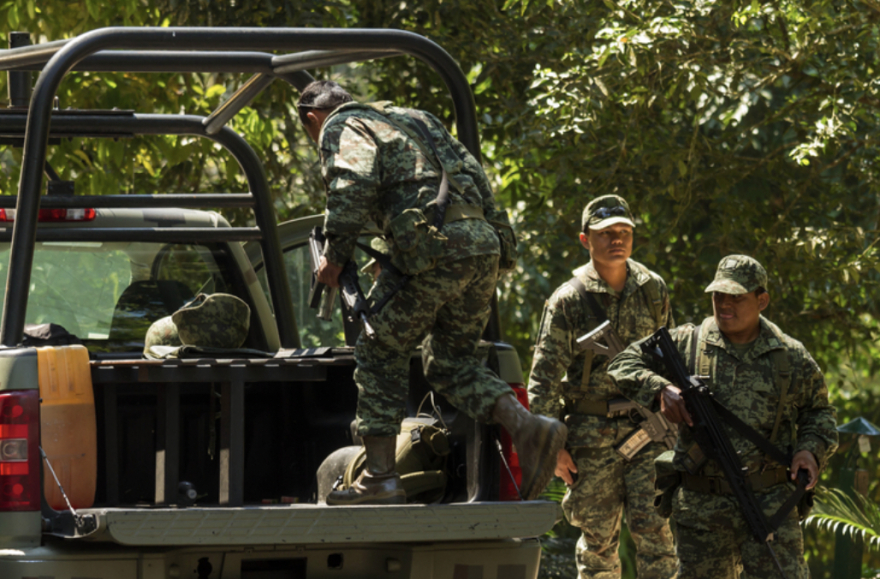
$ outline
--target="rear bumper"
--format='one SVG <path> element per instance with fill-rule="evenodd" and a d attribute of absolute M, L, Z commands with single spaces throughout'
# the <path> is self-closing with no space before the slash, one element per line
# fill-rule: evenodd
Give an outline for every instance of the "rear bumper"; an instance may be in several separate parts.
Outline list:
<path fill-rule="evenodd" d="M 236 547 L 219 547 L 211 546 L 168 549 L 121 547 L 117 545 L 64 541 L 23 552 L 0 551 L 0 576 L 4 579 L 29 579 L 35 577 L 51 577 L 55 579 L 152 579 L 208 577 L 212 579 L 261 579 L 270 578 L 301 579 L 366 579 L 379 577 L 393 579 L 537 579 L 541 549 L 537 539 L 425 543 L 381 543 L 338 545 Z"/>
<path fill-rule="evenodd" d="M 380 541 L 384 543 L 485 540 L 540 536 L 551 529 L 559 517 L 557 504 L 544 501 L 511 503 L 478 503 L 431 505 L 332 507 L 324 505 L 300 505 L 269 507 L 156 509 L 95 509 L 86 511 L 97 516 L 98 530 L 87 538 L 94 541 L 105 541 L 130 546 L 249 545 L 293 545 L 367 543 Z"/>

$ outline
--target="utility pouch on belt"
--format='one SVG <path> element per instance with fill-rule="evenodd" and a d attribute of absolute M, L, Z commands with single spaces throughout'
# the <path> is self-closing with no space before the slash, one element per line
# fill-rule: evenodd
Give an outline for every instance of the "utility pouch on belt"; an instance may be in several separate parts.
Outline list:
<path fill-rule="evenodd" d="M 440 233 L 435 226 L 429 224 L 423 210 L 411 207 L 390 221 L 391 234 L 397 247 L 397 251 L 392 255 L 392 263 L 406 275 L 414 276 L 435 266 L 437 261 L 443 254 L 447 238 Z"/>
<path fill-rule="evenodd" d="M 499 239 L 500 249 L 499 270 L 499 274 L 511 271 L 515 269 L 518 255 L 516 237 L 510 222 L 506 211 L 499 213 L 496 219 L 488 221 L 495 229 Z"/>
<path fill-rule="evenodd" d="M 681 473 L 675 469 L 673 465 L 674 451 L 670 450 L 661 454 L 654 459 L 655 475 L 655 489 L 654 508 L 658 515 L 664 518 L 668 518 L 671 514 L 674 494 L 681 483 Z"/>

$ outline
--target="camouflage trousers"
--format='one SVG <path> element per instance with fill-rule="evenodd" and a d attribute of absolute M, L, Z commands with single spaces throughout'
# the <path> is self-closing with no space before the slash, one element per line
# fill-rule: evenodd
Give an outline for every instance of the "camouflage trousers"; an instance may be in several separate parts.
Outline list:
<path fill-rule="evenodd" d="M 703 493 L 680 488 L 675 493 L 671 518 L 680 564 L 680 579 L 693 579 L 709 577 L 720 579 L 746 579 L 780 576 L 768 548 L 753 538 L 737 502 L 732 496 Z M 771 543 L 788 579 L 809 579 L 809 570 L 805 562 L 803 537 L 795 508 L 778 528 L 776 539 Z M 755 494 L 765 514 L 771 517 L 795 489 L 787 483 L 771 487 L 769 492 Z"/>
<path fill-rule="evenodd" d="M 409 384 L 410 357 L 422 336 L 422 358 L 425 377 L 434 389 L 459 409 L 480 422 L 490 422 L 495 403 L 501 395 L 511 393 L 511 387 L 485 367 L 477 353 L 477 345 L 490 315 L 491 300 L 496 290 L 498 255 L 480 255 L 443 263 L 414 277 L 370 320 L 376 335 L 370 339 L 362 332 L 357 341 L 355 353 L 357 363 L 354 378 L 359 391 L 357 414 L 357 434 L 361 436 L 397 436 L 404 416 Z M 370 292 L 371 297 L 381 298 L 398 281 L 398 277 L 385 269 Z"/>
<path fill-rule="evenodd" d="M 626 438 L 635 428 L 627 419 L 609 419 L 589 417 L 587 421 L 599 429 L 579 436 L 578 430 L 585 426 L 584 421 L 566 420 L 571 425 L 579 423 L 569 435 L 570 442 L 587 439 L 598 442 L 597 435 L 602 434 L 604 440 L 596 446 L 572 448 L 571 452 L 578 468 L 577 480 L 564 497 L 562 506 L 568 522 L 583 531 L 576 548 L 576 558 L 580 579 L 620 579 L 621 564 L 618 552 L 621 523 L 625 514 L 627 526 L 636 546 L 636 565 L 639 579 L 669 579 L 676 576 L 677 563 L 674 552 L 673 538 L 666 520 L 656 514 L 653 506 L 654 492 L 654 458 L 667 449 L 662 443 L 650 443 L 628 462 L 613 449 L 615 445 Z"/>

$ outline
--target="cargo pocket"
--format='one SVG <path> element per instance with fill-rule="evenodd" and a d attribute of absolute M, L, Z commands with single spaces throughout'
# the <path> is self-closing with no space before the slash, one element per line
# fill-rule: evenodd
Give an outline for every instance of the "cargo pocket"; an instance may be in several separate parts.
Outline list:
<path fill-rule="evenodd" d="M 655 473 L 655 481 L 654 486 L 655 490 L 654 507 L 657 514 L 664 518 L 669 518 L 672 512 L 674 494 L 681 483 L 681 473 L 675 469 L 673 465 L 674 451 L 669 450 L 656 457 L 654 461 Z"/>
<path fill-rule="evenodd" d="M 396 246 L 396 250 L 392 258 L 392 263 L 406 275 L 414 276 L 435 267 L 438 259 L 444 254 L 446 239 L 436 228 L 428 224 L 425 214 L 419 209 L 408 209 L 390 221 L 390 230 Z"/>

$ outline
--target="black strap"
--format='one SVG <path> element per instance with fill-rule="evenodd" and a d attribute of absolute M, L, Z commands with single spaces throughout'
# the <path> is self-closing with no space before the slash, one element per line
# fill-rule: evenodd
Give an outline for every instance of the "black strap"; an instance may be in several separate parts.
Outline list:
<path fill-rule="evenodd" d="M 433 138 L 426 124 L 412 113 L 408 112 L 409 115 L 414 122 L 422 136 L 430 146 L 442 170 L 441 182 L 438 191 L 438 195 L 435 201 L 437 208 L 434 213 L 433 225 L 439 232 L 444 223 L 446 211 L 449 203 L 449 182 L 448 175 Z"/>
<path fill-rule="evenodd" d="M 792 459 L 791 453 L 785 453 L 780 450 L 753 428 L 741 420 L 730 410 L 713 397 L 710 398 L 719 416 L 723 420 L 770 458 L 784 467 L 790 468 Z M 772 529 L 777 529 L 806 493 L 806 480 L 798 473 L 796 489 L 771 517 L 768 522 Z M 696 374 L 696 364 L 697 352 L 701 346 L 700 337 L 701 325 L 695 326 L 691 362 L 692 371 Z"/>
<path fill-rule="evenodd" d="M 568 283 L 577 290 L 581 297 L 585 300 L 593 314 L 600 324 L 608 320 L 607 314 L 598 302 L 593 294 L 587 290 L 584 284 L 577 277 L 573 277 Z"/>

